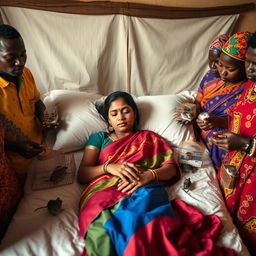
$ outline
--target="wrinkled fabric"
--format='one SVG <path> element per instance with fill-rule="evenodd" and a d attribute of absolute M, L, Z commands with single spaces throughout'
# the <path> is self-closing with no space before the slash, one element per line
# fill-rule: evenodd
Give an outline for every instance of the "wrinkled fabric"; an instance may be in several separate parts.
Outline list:
<path fill-rule="evenodd" d="M 139 188 L 131 195 L 118 191 L 117 183 L 119 178 L 107 174 L 99 177 L 90 182 L 81 195 L 79 219 L 80 234 L 85 240 L 85 249 L 82 255 L 98 255 L 102 256 L 127 255 L 143 256 L 152 255 L 235 255 L 233 250 L 229 249 L 220 248 L 214 245 L 222 227 L 220 219 L 216 215 L 205 216 L 191 206 L 180 200 L 169 201 L 168 195 L 163 182 L 149 184 Z M 149 131 L 143 131 L 126 136 L 106 146 L 101 152 L 99 158 L 99 164 L 109 161 L 117 163 L 125 161 L 136 162 L 146 168 L 156 168 L 163 164 L 174 163 L 172 158 L 171 149 L 161 137 Z"/>
<path fill-rule="evenodd" d="M 235 165 L 239 172 L 239 176 L 235 188 L 233 189 L 224 188 L 225 198 L 227 206 L 242 236 L 244 242 L 247 246 L 252 255 L 256 255 L 256 205 L 255 201 L 256 197 L 256 193 L 255 189 L 256 183 L 256 151 L 251 157 L 242 150 L 230 151 L 225 160 L 225 164 Z M 234 107 L 229 122 L 229 130 L 239 135 L 252 138 L 256 136 L 255 116 L 256 106 L 256 82 L 248 81 L 241 97 Z M 218 176 L 220 179 L 220 174 L 222 165 L 218 172 Z"/>
<path fill-rule="evenodd" d="M 196 101 L 199 102 L 202 110 L 208 112 L 212 116 L 222 117 L 226 117 L 230 114 L 230 109 L 240 97 L 244 87 L 246 81 L 243 81 L 225 86 L 225 82 L 217 78 L 213 78 L 210 71 L 203 79 L 201 83 L 196 97 Z M 218 131 L 225 130 L 224 128 L 216 128 L 207 131 L 201 130 L 201 135 L 208 149 L 213 163 L 217 170 L 219 168 L 227 152 L 221 149 L 220 149 L 214 144 L 212 145 L 208 143 L 209 139 L 214 136 L 214 132 Z"/>

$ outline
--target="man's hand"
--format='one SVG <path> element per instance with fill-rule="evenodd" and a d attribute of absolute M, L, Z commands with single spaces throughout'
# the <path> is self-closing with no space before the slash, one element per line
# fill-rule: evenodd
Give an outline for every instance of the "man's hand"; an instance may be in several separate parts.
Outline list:
<path fill-rule="evenodd" d="M 7 151 L 11 151 L 16 152 L 22 156 L 28 159 L 33 157 L 37 155 L 43 151 L 44 150 L 43 146 L 39 144 L 29 140 L 21 140 L 19 141 L 5 141 L 5 148 Z"/>

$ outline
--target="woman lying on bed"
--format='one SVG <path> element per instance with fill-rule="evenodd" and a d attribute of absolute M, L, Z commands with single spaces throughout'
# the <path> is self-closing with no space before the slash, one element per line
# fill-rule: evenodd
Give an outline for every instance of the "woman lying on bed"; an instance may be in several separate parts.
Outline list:
<path fill-rule="evenodd" d="M 78 180 L 87 185 L 81 196 L 80 205 L 79 223 L 81 236 L 85 238 L 85 246 L 84 255 L 180 255 L 194 255 L 199 252 L 204 252 L 208 255 L 220 255 L 224 252 L 228 255 L 234 255 L 232 250 L 212 246 L 221 229 L 221 222 L 217 216 L 204 216 L 194 208 L 177 199 L 170 203 L 164 185 L 169 184 L 179 177 L 179 171 L 173 159 L 173 151 L 162 137 L 150 131 L 138 131 L 139 113 L 133 98 L 125 92 L 114 92 L 108 96 L 103 104 L 96 107 L 113 132 L 99 132 L 92 135 L 86 143 L 84 154 L 78 173 Z"/>

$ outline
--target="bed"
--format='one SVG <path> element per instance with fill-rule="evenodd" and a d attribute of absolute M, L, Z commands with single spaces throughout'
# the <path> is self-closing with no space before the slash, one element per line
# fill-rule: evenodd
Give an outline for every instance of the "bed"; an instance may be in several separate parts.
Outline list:
<path fill-rule="evenodd" d="M 83 249 L 83 239 L 79 236 L 78 221 L 78 213 L 79 197 L 83 187 L 77 183 L 75 178 L 68 180 L 62 184 L 54 184 L 48 182 L 48 187 L 40 186 L 40 176 L 37 172 L 43 172 L 46 178 L 48 170 L 46 166 L 53 167 L 59 165 L 64 161 L 71 171 L 76 172 L 82 156 L 84 143 L 91 133 L 101 130 L 106 130 L 105 124 L 96 111 L 94 103 L 105 99 L 102 95 L 83 92 L 77 92 L 66 90 L 53 90 L 43 99 L 49 110 L 57 107 L 62 126 L 57 133 L 53 132 L 48 133 L 45 143 L 48 148 L 61 151 L 64 155 L 65 160 L 55 157 L 47 160 L 36 159 L 31 165 L 25 189 L 25 194 L 11 223 L 1 245 L 1 255 L 70 255 L 80 255 Z M 194 206 L 205 214 L 216 214 L 221 218 L 223 225 L 221 234 L 217 241 L 218 245 L 234 249 L 238 255 L 249 255 L 240 237 L 224 204 L 216 176 L 216 172 L 211 163 L 206 149 L 202 146 L 203 163 L 201 167 L 197 168 L 193 171 L 182 172 L 182 178 L 173 186 L 167 188 L 170 199 L 179 198 Z M 195 91 L 184 91 L 174 95 L 134 96 L 142 117 L 140 129 L 148 129 L 156 132 L 168 140 L 174 149 L 177 160 L 184 141 L 189 141 L 193 136 L 191 127 L 178 124 L 175 120 L 175 110 L 177 105 L 194 101 Z M 62 201 L 62 211 L 53 217 L 45 207 L 36 211 L 38 207 L 46 206 L 49 200 L 56 200 L 59 197 Z M 184 186 L 184 181 L 190 177 L 192 184 L 188 189 Z"/>
<path fill-rule="evenodd" d="M 34 160 L 29 170 L 24 196 L 0 246 L 0 256 L 37 255 L 44 256 L 53 255 L 60 256 L 80 255 L 83 249 L 84 242 L 79 235 L 78 224 L 78 208 L 80 194 L 83 188 L 76 180 L 76 172 L 82 157 L 84 144 L 90 134 L 107 128 L 95 110 L 94 103 L 104 99 L 104 95 L 117 90 L 127 91 L 133 95 L 138 105 L 142 117 L 140 128 L 152 130 L 165 138 L 173 148 L 178 159 L 184 142 L 193 139 L 192 127 L 179 124 L 175 121 L 175 110 L 178 104 L 193 102 L 196 90 L 202 77 L 207 70 L 207 54 L 209 44 L 216 35 L 233 31 L 244 12 L 253 10 L 255 5 L 243 0 L 240 5 L 224 7 L 207 5 L 202 9 L 200 4 L 196 8 L 172 7 L 164 1 L 151 1 L 152 5 L 130 2 L 74 1 L 55 0 L 29 1 L 3 0 L 0 4 L 0 20 L 17 28 L 25 41 L 28 56 L 27 65 L 31 70 L 49 112 L 57 109 L 61 125 L 60 129 L 48 133 L 44 142 L 46 146 L 61 153 L 51 160 Z M 207 151 L 202 144 L 203 164 L 192 172 L 183 172 L 179 182 L 167 189 L 170 199 L 179 198 L 194 206 L 205 214 L 216 214 L 221 218 L 223 225 L 221 234 L 217 241 L 218 245 L 233 248 L 238 255 L 245 256 L 249 254 L 240 237 L 224 204 L 214 169 L 209 158 Z M 53 184 L 49 182 L 50 169 L 64 163 L 68 168 L 66 177 L 59 183 Z M 36 209 L 47 205 L 48 200 L 62 199 L 62 209 L 56 216 L 52 216 L 46 208 Z M 192 184 L 188 189 L 184 188 L 184 181 L 190 177 Z"/>

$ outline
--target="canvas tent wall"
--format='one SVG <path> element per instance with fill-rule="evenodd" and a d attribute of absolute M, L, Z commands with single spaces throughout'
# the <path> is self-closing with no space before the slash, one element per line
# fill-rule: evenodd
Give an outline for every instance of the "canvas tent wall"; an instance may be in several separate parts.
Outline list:
<path fill-rule="evenodd" d="M 185 89 L 196 89 L 203 75 L 207 70 L 207 57 L 208 47 L 214 36 L 223 33 L 231 33 L 242 29 L 252 31 L 256 30 L 255 19 L 255 4 L 248 1 L 225 1 L 225 6 L 217 1 L 173 1 L 170 6 L 170 1 L 132 1 L 128 3 L 123 1 L 96 1 L 92 2 L 84 1 L 43 0 L 35 1 L 24 1 L 2 0 L 0 4 L 0 14 L 3 22 L 14 26 L 20 31 L 25 41 L 28 54 L 27 66 L 32 70 L 39 89 L 43 93 L 53 89 L 68 89 L 105 94 L 115 90 L 124 90 L 137 95 L 151 95 L 177 93 Z"/>

